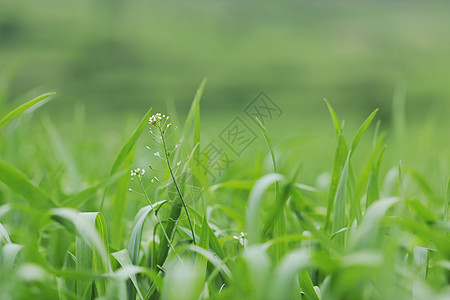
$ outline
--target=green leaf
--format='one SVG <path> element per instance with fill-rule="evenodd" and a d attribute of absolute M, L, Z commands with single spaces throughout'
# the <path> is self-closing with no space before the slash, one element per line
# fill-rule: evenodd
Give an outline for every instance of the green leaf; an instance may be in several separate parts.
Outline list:
<path fill-rule="evenodd" d="M 367 118 L 362 124 L 355 135 L 352 142 L 351 147 L 351 153 L 355 153 L 354 152 L 360 140 L 367 129 L 370 125 L 372 121 L 376 115 L 378 111 L 378 109 L 375 109 Z"/>
<path fill-rule="evenodd" d="M 301 271 L 299 277 L 299 283 L 305 295 L 306 299 L 311 300 L 319 300 L 319 298 L 316 293 L 314 286 L 307 271 Z"/>
<path fill-rule="evenodd" d="M 346 162 L 344 166 L 338 188 L 336 194 L 334 204 L 335 209 L 334 210 L 332 232 L 334 234 L 336 233 L 346 226 L 346 206 L 347 196 L 348 172 L 350 159 L 351 155 L 351 150 L 348 154 Z M 335 238 L 338 246 L 342 248 L 345 242 L 343 232 L 336 234 Z"/>
<path fill-rule="evenodd" d="M 366 202 L 366 211 L 370 205 L 380 198 L 379 186 L 378 185 L 378 180 L 380 169 L 381 163 L 384 156 L 385 151 L 386 147 L 383 147 L 381 150 L 377 160 L 372 168 L 369 179 L 367 191 Z"/>
<path fill-rule="evenodd" d="M 132 134 L 127 142 L 122 148 L 115 160 L 112 167 L 109 175 L 111 176 L 117 172 L 123 163 L 133 150 L 136 142 L 139 137 L 143 131 L 146 127 L 150 118 L 152 109 L 150 108 L 141 120 L 135 130 Z M 103 209 L 104 201 L 107 193 L 108 187 L 107 187 L 103 195 L 100 207 L 100 211 L 104 210 Z"/>
<path fill-rule="evenodd" d="M 344 136 L 343 137 L 342 127 L 340 127 L 340 131 L 338 135 L 337 145 L 336 147 L 334 159 L 332 172 L 332 176 L 330 184 L 326 216 L 325 220 L 324 231 L 327 232 L 329 227 L 331 217 L 331 213 L 334 207 L 335 199 L 336 192 L 338 187 L 342 169 L 345 159 L 348 150 Z"/>
<path fill-rule="evenodd" d="M 182 136 L 184 137 L 188 135 L 188 131 L 189 131 L 193 120 L 194 122 L 194 132 L 193 145 L 198 145 L 200 142 L 200 102 L 204 89 L 207 79 L 205 78 L 200 85 L 195 95 L 192 103 L 187 117 L 183 128 L 183 132 Z M 198 154 L 200 150 L 198 146 L 194 155 L 194 158 L 198 158 Z"/>
<path fill-rule="evenodd" d="M 147 126 L 149 119 L 151 115 L 152 110 L 151 107 L 140 121 L 137 127 L 130 137 L 126 144 L 124 145 L 115 160 L 110 172 L 110 176 L 117 172 L 124 161 L 131 151 L 140 135 Z"/>
<path fill-rule="evenodd" d="M 138 261 L 141 243 L 143 227 L 147 215 L 159 206 L 167 202 L 167 200 L 157 202 L 152 205 L 148 205 L 140 209 L 136 216 L 133 224 L 133 228 L 128 245 L 128 251 L 132 264 L 137 265 Z"/>
<path fill-rule="evenodd" d="M 437 219 L 435 215 L 432 210 L 431 210 L 424 204 L 418 200 L 416 199 L 408 199 L 406 202 L 411 210 L 419 217 L 424 221 L 428 223 L 431 223 L 437 221 Z"/>
<path fill-rule="evenodd" d="M 56 93 L 46 93 L 23 104 L 13 110 L 7 114 L 4 118 L 0 120 L 0 128 L 1 128 L 17 116 L 29 108 L 42 101 L 50 96 L 54 95 Z"/>
<path fill-rule="evenodd" d="M 76 259 L 77 257 L 76 268 L 77 272 L 85 273 L 102 274 L 109 273 L 111 270 L 109 262 L 107 234 L 105 222 L 101 214 L 97 212 L 87 213 L 79 213 L 75 210 L 64 208 L 57 208 L 50 211 L 52 218 L 60 223 L 71 231 L 75 231 L 77 235 L 76 246 Z M 95 278 L 95 288 L 98 296 L 104 295 L 107 287 L 106 280 L 95 277 L 90 278 L 82 277 L 77 278 L 77 295 L 83 299 L 90 299 L 93 285 L 93 279 Z"/>
<path fill-rule="evenodd" d="M 133 264 L 129 254 L 127 250 L 125 249 L 120 251 L 112 253 L 112 255 L 119 263 L 122 267 L 123 268 L 134 265 Z M 137 292 L 140 299 L 142 300 L 144 299 L 141 291 L 139 288 L 135 274 L 130 274 L 130 276 L 129 277 Z M 135 298 L 135 294 L 130 294 L 130 290 L 128 290 L 128 299 L 133 299 Z"/>
<path fill-rule="evenodd" d="M 281 197 L 280 192 L 279 182 L 277 180 L 276 184 L 275 201 L 276 205 L 275 214 L 273 214 L 274 226 L 274 238 L 278 239 L 285 235 L 286 235 L 286 224 L 284 210 L 284 204 L 286 203 L 289 192 L 288 190 L 286 197 Z M 273 148 L 272 142 L 269 135 L 267 130 L 257 117 L 256 119 L 263 134 L 264 138 L 269 150 L 272 160 L 274 173 L 278 173 L 275 155 Z M 288 252 L 288 245 L 285 243 L 277 243 L 274 248 L 274 253 L 275 263 L 278 264 L 283 256 Z M 266 228 L 262 231 L 265 232 Z"/>
<path fill-rule="evenodd" d="M 333 123 L 336 133 L 336 137 L 339 137 L 341 130 L 341 128 L 340 123 L 336 114 L 334 110 L 326 99 L 323 100 L 326 102 L 329 111 L 332 118 Z"/>
<path fill-rule="evenodd" d="M 11 243 L 11 240 L 8 233 L 2 224 L 0 222 L 0 236 L 1 236 L 5 239 L 7 243 Z"/>
<path fill-rule="evenodd" d="M 272 173 L 266 175 L 258 180 L 255 184 L 251 192 L 248 204 L 246 220 L 247 224 L 246 225 L 248 236 L 248 241 L 249 245 L 261 243 L 261 237 L 262 231 L 260 219 L 260 214 L 263 197 L 266 189 L 272 184 L 278 181 L 283 180 L 283 176 L 279 174 Z"/>
<path fill-rule="evenodd" d="M 447 184 L 446 192 L 445 196 L 444 207 L 444 221 L 448 221 L 448 212 L 449 208 L 450 194 L 450 179 L 449 177 Z"/>
<path fill-rule="evenodd" d="M 197 255 L 196 254 L 194 267 L 196 272 L 201 276 L 202 276 L 203 280 L 199 282 L 200 286 L 199 285 L 199 289 L 202 289 L 202 287 L 206 279 L 207 263 L 207 258 L 201 255 Z M 209 245 L 210 229 L 208 225 L 206 214 L 203 218 L 201 231 L 198 246 L 203 249 L 207 251 L 209 250 Z"/>
<path fill-rule="evenodd" d="M 297 250 L 291 253 L 284 258 L 274 274 L 272 279 L 272 283 L 269 292 L 269 299 L 295 299 L 295 280 L 297 275 L 300 271 L 304 271 L 312 265 L 311 255 L 307 250 L 301 249 L 302 250 Z"/>
<path fill-rule="evenodd" d="M 3 260 L 2 258 L 3 264 L 3 270 L 12 270 L 14 264 L 16 260 L 16 258 L 18 254 L 23 247 L 22 245 L 11 243 L 7 243 L 9 244 L 4 245 L 2 250 L 3 254 Z"/>
<path fill-rule="evenodd" d="M 20 194 L 32 207 L 37 208 L 47 208 L 56 206 L 53 200 L 48 196 L 44 190 L 30 182 L 30 180 L 20 171 L 14 167 L 5 162 L 0 161 L 0 181 L 7 185 L 10 189 L 16 193 Z"/>
<path fill-rule="evenodd" d="M 81 206 L 88 200 L 97 194 L 97 193 L 102 187 L 112 183 L 116 181 L 123 176 L 126 172 L 120 172 L 96 184 L 94 184 L 82 190 L 81 191 L 70 196 L 63 201 L 62 202 L 61 206 L 64 207 L 77 208 Z"/>

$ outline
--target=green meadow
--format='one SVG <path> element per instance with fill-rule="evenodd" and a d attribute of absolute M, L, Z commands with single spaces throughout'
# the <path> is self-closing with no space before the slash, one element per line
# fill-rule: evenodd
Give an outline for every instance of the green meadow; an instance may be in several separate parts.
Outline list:
<path fill-rule="evenodd" d="M 54 0 L 36 2 L 3 0 L 0 5 L 0 299 L 269 299 L 450 299 L 450 171 L 448 62 L 447 13 L 449 4 L 445 2 L 362 1 L 322 2 L 285 1 L 282 6 L 268 1 L 124 1 L 80 1 L 63 4 Z"/>

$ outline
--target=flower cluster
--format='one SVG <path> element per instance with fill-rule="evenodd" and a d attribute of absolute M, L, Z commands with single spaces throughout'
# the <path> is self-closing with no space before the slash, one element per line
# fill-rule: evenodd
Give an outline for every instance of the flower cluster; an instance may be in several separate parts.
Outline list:
<path fill-rule="evenodd" d="M 240 244 L 244 247 L 246 246 L 247 242 L 246 243 L 247 233 L 242 232 L 237 236 L 233 236 L 233 239 L 238 240 Z"/>
<path fill-rule="evenodd" d="M 157 126 L 158 122 L 159 122 L 164 119 L 164 120 L 168 120 L 169 118 L 169 116 L 163 115 L 160 114 L 162 113 L 156 113 L 156 114 L 151 116 L 149 120 L 149 124 L 152 125 Z"/>
<path fill-rule="evenodd" d="M 138 169 L 131 170 L 131 177 L 137 176 L 139 178 L 143 177 L 145 174 L 145 169 L 136 168 Z"/>

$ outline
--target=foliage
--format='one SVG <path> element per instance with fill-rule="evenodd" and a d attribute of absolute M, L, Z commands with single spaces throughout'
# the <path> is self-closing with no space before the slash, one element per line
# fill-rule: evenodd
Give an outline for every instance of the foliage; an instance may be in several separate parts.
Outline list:
<path fill-rule="evenodd" d="M 450 295 L 450 224 L 448 218 L 449 178 L 440 178 L 437 184 L 411 166 L 397 163 L 386 173 L 382 167 L 384 154 L 384 135 L 376 130 L 372 148 L 364 154 L 363 166 L 358 173 L 359 161 L 354 158 L 369 132 L 377 111 L 373 112 L 361 125 L 349 145 L 346 141 L 342 124 L 328 103 L 337 137 L 333 166 L 329 167 L 330 179 L 327 185 L 310 186 L 301 180 L 302 171 L 296 160 L 287 162 L 283 154 L 271 140 L 269 131 L 260 121 L 261 135 L 269 147 L 265 154 L 271 161 L 270 168 L 259 167 L 255 178 L 245 175 L 253 167 L 247 162 L 238 162 L 238 169 L 231 169 L 214 184 L 207 181 L 197 163 L 201 151 L 200 100 L 204 86 L 203 82 L 196 95 L 183 130 L 174 130 L 171 122 L 180 123 L 164 115 L 147 112 L 123 146 L 111 150 L 118 155 L 114 161 L 110 150 L 98 143 L 93 146 L 101 148 L 93 163 L 85 163 L 87 152 L 76 152 L 47 119 L 35 120 L 37 113 L 20 115 L 39 100 L 33 100 L 6 115 L 0 123 L 0 298 L 27 299 L 408 299 L 448 299 Z M 151 154 L 144 157 L 150 168 L 134 168 L 139 137 L 150 144 Z M 27 159 L 26 145 L 15 141 L 25 141 L 34 147 L 32 160 Z M 32 128 L 38 128 L 30 141 L 28 131 Z M 87 141 L 81 139 L 76 142 L 90 148 Z M 102 168 L 110 156 L 111 167 Z"/>

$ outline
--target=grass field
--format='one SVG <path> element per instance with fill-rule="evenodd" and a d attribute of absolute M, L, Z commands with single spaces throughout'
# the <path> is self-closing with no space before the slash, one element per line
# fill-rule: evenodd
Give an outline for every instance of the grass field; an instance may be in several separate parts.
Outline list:
<path fill-rule="evenodd" d="M 44 94 L 0 116 L 0 299 L 446 299 L 450 297 L 449 177 L 448 142 L 443 141 L 440 148 L 434 147 L 426 129 L 412 140 L 403 123 L 401 108 L 397 111 L 399 115 L 389 127 L 380 126 L 376 109 L 360 124 L 345 124 L 329 103 L 323 103 L 323 109 L 330 112 L 330 129 L 335 132 L 335 139 L 320 138 L 323 142 L 308 144 L 301 140 L 272 143 L 275 133 L 260 122 L 254 127 L 258 142 L 245 149 L 245 154 L 223 170 L 203 139 L 200 112 L 200 101 L 204 87 L 204 82 L 197 91 L 188 114 L 178 118 L 173 110 L 160 114 L 151 110 L 142 113 L 142 118 L 122 141 L 110 139 L 108 133 L 93 139 L 84 135 L 89 131 L 81 110 L 76 115 L 69 132 L 55 124 L 52 119 L 37 106 L 53 98 L 54 94 Z M 413 152 L 401 150 L 402 145 L 416 149 L 406 163 L 396 160 L 397 155 Z M 319 154 L 303 158 L 302 143 Z M 241 146 L 244 138 L 236 135 L 230 146 Z M 401 107 L 402 100 L 394 100 L 394 107 Z M 316 164 L 325 168 L 319 173 L 320 168 L 309 168 Z"/>
<path fill-rule="evenodd" d="M 450 129 L 449 1 L 324 0 L 320 1 L 154 0 L 42 0 L 38 1 L 0 0 L 0 300 L 15 299 L 345 299 L 450 299 L 450 226 L 448 208 L 450 197 Z"/>

